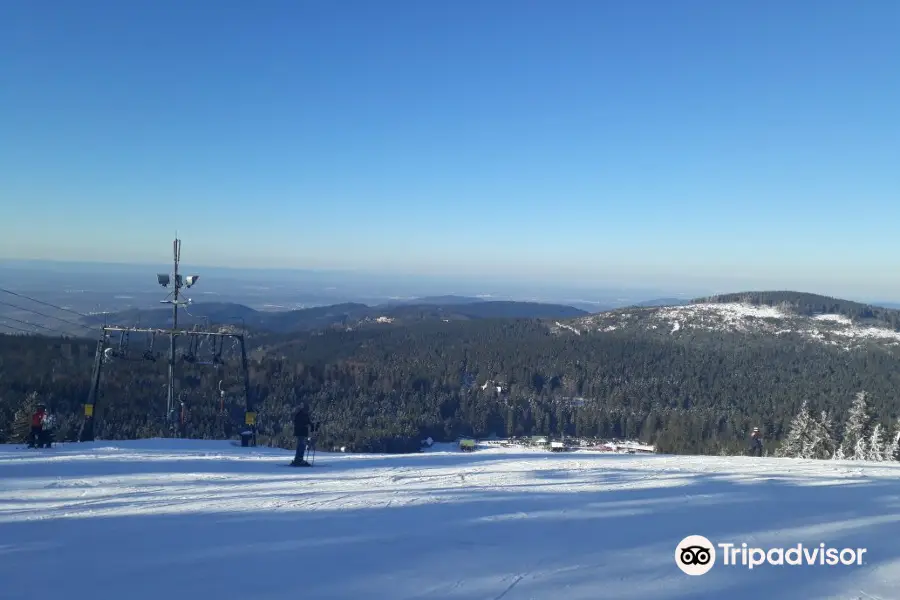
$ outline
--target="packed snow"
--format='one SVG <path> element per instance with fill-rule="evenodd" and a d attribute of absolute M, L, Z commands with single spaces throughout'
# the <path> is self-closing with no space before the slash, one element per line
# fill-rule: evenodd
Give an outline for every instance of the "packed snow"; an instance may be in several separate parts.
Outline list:
<path fill-rule="evenodd" d="M 699 303 L 694 304 L 664 307 L 650 307 L 638 311 L 630 308 L 629 312 L 611 311 L 578 318 L 573 325 L 556 322 L 553 330 L 559 332 L 564 329 L 580 334 L 586 331 L 605 333 L 633 328 L 658 329 L 660 324 L 670 328 L 670 334 L 682 333 L 689 335 L 691 330 L 752 333 L 765 333 L 776 335 L 795 333 L 808 339 L 850 350 L 864 341 L 874 341 L 893 346 L 900 345 L 900 333 L 886 327 L 867 326 L 854 322 L 846 316 L 834 314 L 823 314 L 807 317 L 789 314 L 776 307 L 741 303 Z"/>
<path fill-rule="evenodd" d="M 9 600 L 64 597 L 70 600 L 214 599 L 218 600 L 373 599 L 560 600 L 630 599 L 897 598 L 900 580 L 900 469 L 897 464 L 739 457 L 685 457 L 487 448 L 464 454 L 447 445 L 414 455 L 317 454 L 314 468 L 284 468 L 292 453 L 276 449 L 240 448 L 223 441 L 145 440 L 64 445 L 45 451 L 0 446 L 0 597 Z M 863 548 L 859 565 L 725 566 L 721 549 L 712 568 L 705 576 L 687 576 L 675 565 L 676 546 L 689 534 L 752 547 Z"/>
<path fill-rule="evenodd" d="M 825 321 L 829 321 L 837 323 L 844 325 L 852 325 L 852 321 L 850 318 L 843 315 L 831 314 L 821 314 L 813 317 L 816 320 Z"/>
<path fill-rule="evenodd" d="M 563 324 L 556 320 L 555 324 L 557 327 L 566 329 L 576 334 L 576 335 L 580 335 L 581 333 L 579 330 L 572 326 L 571 325 Z"/>

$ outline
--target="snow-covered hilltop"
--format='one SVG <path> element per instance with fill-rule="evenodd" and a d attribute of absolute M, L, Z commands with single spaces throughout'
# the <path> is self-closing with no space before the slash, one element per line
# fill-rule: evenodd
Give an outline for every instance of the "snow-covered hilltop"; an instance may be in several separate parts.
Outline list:
<path fill-rule="evenodd" d="M 680 306 L 621 309 L 554 323 L 549 327 L 558 334 L 600 334 L 612 332 L 652 332 L 674 336 L 689 336 L 697 332 L 764 334 L 775 336 L 797 335 L 807 340 L 820 342 L 848 350 L 863 346 L 867 341 L 886 346 L 900 346 L 900 333 L 884 323 L 860 322 L 842 314 L 828 313 L 809 315 L 798 314 L 777 306 L 756 305 L 745 302 L 699 302 Z"/>
<path fill-rule="evenodd" d="M 580 600 L 760 599 L 760 589 L 770 598 L 896 598 L 900 583 L 900 504 L 900 465 L 859 461 L 821 461 L 778 458 L 668 456 L 590 452 L 552 453 L 490 447 L 473 453 L 438 451 L 409 455 L 318 454 L 313 469 L 287 469 L 291 451 L 235 447 L 226 442 L 190 440 L 144 440 L 64 445 L 43 452 L 0 445 L 0 596 L 5 600 L 64 597 L 68 600 L 244 599 L 291 600 L 295 598 L 397 600 L 427 599 Z M 710 572 L 697 578 L 683 574 L 674 561 L 677 545 L 688 535 L 704 535 L 714 543 L 749 543 L 752 547 L 865 548 L 862 565 L 724 566 L 720 555 Z"/>

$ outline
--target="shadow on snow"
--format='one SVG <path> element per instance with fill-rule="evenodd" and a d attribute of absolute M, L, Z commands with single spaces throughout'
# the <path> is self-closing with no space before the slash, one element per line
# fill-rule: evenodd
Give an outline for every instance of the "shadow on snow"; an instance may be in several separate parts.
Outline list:
<path fill-rule="evenodd" d="M 391 599 L 437 598 L 496 599 L 538 598 L 551 600 L 728 598 L 732 600 L 772 598 L 826 598 L 852 589 L 871 599 L 900 584 L 900 574 L 888 568 L 900 560 L 897 506 L 900 486 L 894 478 L 874 478 L 837 485 L 802 485 L 772 477 L 759 481 L 734 480 L 739 473 L 653 472 L 654 457 L 519 454 L 489 455 L 430 454 L 389 458 L 322 455 L 328 469 L 282 473 L 270 461 L 248 460 L 171 459 L 172 451 L 156 460 L 118 462 L 114 454 L 67 462 L 65 477 L 60 483 L 58 462 L 7 461 L 0 463 L 0 489 L 14 490 L 41 476 L 58 480 L 36 490 L 86 491 L 92 487 L 78 478 L 202 473 L 204 477 L 229 476 L 197 481 L 143 479 L 125 483 L 130 491 L 109 493 L 82 503 L 73 498 L 60 513 L 131 508 L 133 513 L 0 522 L 0 577 L 9 600 L 56 596 L 64 590 L 71 600 L 187 598 L 244 599 Z M 714 567 L 707 576 L 688 577 L 674 563 L 676 543 L 694 533 L 714 541 L 768 547 L 797 545 L 868 548 L 863 566 Z M 464 474 L 497 460 L 530 477 L 533 483 L 512 482 L 498 488 L 468 488 L 464 476 L 450 486 L 444 468 Z M 61 502 L 50 495 L 0 504 L 0 517 L 43 510 L 40 505 Z M 182 506 L 207 500 L 202 510 L 173 514 L 140 513 L 141 507 Z M 318 491 L 316 485 L 339 480 L 359 489 Z M 239 510 L 241 499 L 255 503 L 254 510 Z M 608 489 L 578 489 L 581 483 L 592 483 Z M 552 468 L 556 461 L 582 468 Z M 886 586 L 877 591 L 866 580 Z M 417 484 L 408 490 L 404 477 Z M 360 506 L 346 506 L 348 496 Z M 328 506 L 343 497 L 341 506 Z"/>

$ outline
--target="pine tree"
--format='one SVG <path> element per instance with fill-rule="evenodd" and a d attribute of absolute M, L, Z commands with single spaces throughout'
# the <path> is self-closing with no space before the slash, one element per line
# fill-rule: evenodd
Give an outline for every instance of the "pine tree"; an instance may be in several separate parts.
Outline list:
<path fill-rule="evenodd" d="M 31 433 L 31 418 L 36 410 L 39 401 L 37 392 L 32 392 L 24 399 L 20 408 L 16 413 L 14 419 L 12 435 L 13 442 L 25 443 L 29 440 Z"/>
<path fill-rule="evenodd" d="M 820 445 L 817 449 L 815 458 L 824 459 L 834 458 L 837 445 L 833 421 L 828 413 L 823 410 L 820 414 L 819 420 L 817 422 L 820 440 Z"/>
<path fill-rule="evenodd" d="M 778 456 L 793 458 L 806 458 L 810 448 L 813 424 L 808 411 L 807 402 L 804 400 L 799 411 L 792 421 L 787 435 L 778 452 Z"/>
<path fill-rule="evenodd" d="M 856 445 L 853 451 L 853 455 L 851 457 L 852 460 L 866 460 L 868 456 L 868 449 L 865 437 L 860 437 L 857 441 Z"/>
<path fill-rule="evenodd" d="M 832 457 L 833 460 L 845 460 L 846 456 L 843 449 L 843 445 L 839 445 L 836 450 L 833 456 Z"/>
<path fill-rule="evenodd" d="M 809 437 L 808 442 L 801 453 L 801 457 L 809 459 L 819 459 L 830 458 L 833 453 L 832 444 L 828 432 L 829 426 L 827 418 L 823 411 L 821 419 L 810 416 Z"/>
<path fill-rule="evenodd" d="M 857 393 L 850 410 L 844 430 L 842 448 L 844 457 L 853 460 L 863 460 L 867 459 L 866 436 L 869 422 L 869 418 L 867 413 L 866 392 L 862 391 Z"/>
<path fill-rule="evenodd" d="M 879 462 L 884 460 L 885 446 L 883 442 L 882 427 L 881 423 L 877 423 L 873 429 L 869 441 L 867 451 L 867 459 L 873 461 Z"/>
<path fill-rule="evenodd" d="M 895 431 L 889 443 L 884 444 L 884 451 L 883 460 L 888 461 L 893 461 L 900 460 L 900 421 L 898 421 Z"/>

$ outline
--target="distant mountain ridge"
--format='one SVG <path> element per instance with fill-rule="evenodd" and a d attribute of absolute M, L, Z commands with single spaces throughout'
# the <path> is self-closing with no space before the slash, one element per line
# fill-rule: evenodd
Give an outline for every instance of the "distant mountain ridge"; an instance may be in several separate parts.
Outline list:
<path fill-rule="evenodd" d="M 402 305 L 457 305 L 481 303 L 489 300 L 484 298 L 452 295 L 442 295 L 440 296 L 430 296 L 393 301 L 383 304 L 383 306 Z"/>
<path fill-rule="evenodd" d="M 620 335 L 664 337 L 668 339 L 689 341 L 700 335 L 736 335 L 764 337 L 772 341 L 782 339 L 784 344 L 821 343 L 849 351 L 876 345 L 883 348 L 900 347 L 900 311 L 820 295 L 787 291 L 733 293 L 695 299 L 684 305 L 656 307 L 628 307 L 554 323 L 549 328 L 558 335 Z"/>
<path fill-rule="evenodd" d="M 671 298 L 661 298 L 648 300 L 635 303 L 633 306 L 642 307 L 673 306 L 677 306 L 690 303 L 692 301 L 681 298 L 669 297 Z"/>
<path fill-rule="evenodd" d="M 405 324 L 426 320 L 441 320 L 448 321 L 482 319 L 567 319 L 590 314 L 586 311 L 565 305 L 532 302 L 471 300 L 464 297 L 434 297 L 408 302 L 375 306 L 356 303 L 348 303 L 280 312 L 258 311 L 244 305 L 228 303 L 194 303 L 179 312 L 179 326 L 210 325 L 232 325 L 280 333 L 307 331 L 333 327 L 351 327 L 372 324 Z M 171 308 L 145 310 L 135 309 L 104 315 L 93 315 L 84 321 L 89 325 L 101 324 L 163 328 L 171 327 L 172 319 Z"/>
<path fill-rule="evenodd" d="M 795 315 L 811 317 L 818 315 L 832 314 L 845 316 L 858 323 L 887 325 L 896 330 L 900 328 L 900 310 L 869 304 L 816 294 L 792 291 L 762 291 L 758 292 L 743 292 L 724 294 L 691 300 L 691 304 L 711 303 L 715 304 L 738 303 L 756 306 L 770 306 Z"/>
<path fill-rule="evenodd" d="M 483 319 L 537 319 L 585 322 L 597 321 L 612 322 L 627 314 L 643 315 L 666 314 L 700 314 L 696 311 L 705 307 L 707 313 L 716 305 L 723 307 L 719 315 L 735 313 L 727 306 L 769 307 L 785 318 L 832 316 L 845 318 L 858 327 L 888 328 L 895 331 L 900 330 L 900 310 L 810 293 L 791 291 L 745 291 L 691 299 L 661 298 L 639 302 L 627 307 L 593 312 L 563 304 L 501 300 L 488 300 L 483 298 L 449 295 L 398 300 L 374 306 L 352 302 L 286 311 L 260 311 L 242 304 L 223 302 L 207 302 L 192 304 L 185 310 L 179 311 L 179 326 L 210 325 L 231 325 L 272 332 L 287 333 L 316 330 L 332 327 L 351 327 L 391 323 L 400 325 L 429 320 L 449 321 Z M 101 324 L 166 328 L 171 326 L 171 308 L 133 309 L 105 315 L 94 315 L 84 321 L 90 325 Z M 708 320 L 717 318 L 708 314 Z"/>

